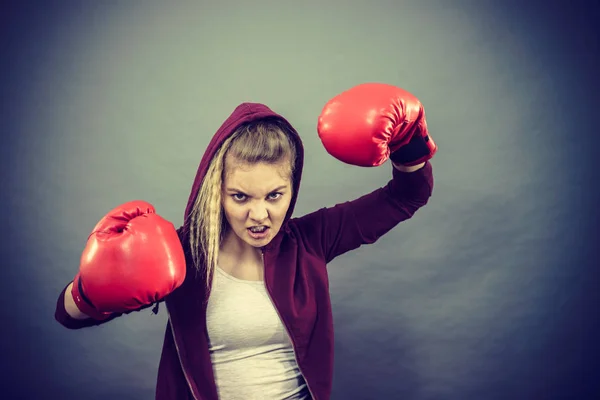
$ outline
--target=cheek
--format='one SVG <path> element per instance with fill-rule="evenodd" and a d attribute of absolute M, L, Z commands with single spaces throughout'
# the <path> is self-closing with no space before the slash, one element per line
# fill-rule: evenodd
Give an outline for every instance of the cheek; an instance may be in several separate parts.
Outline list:
<path fill-rule="evenodd" d="M 224 206 L 224 213 L 227 219 L 230 224 L 238 224 L 240 220 L 244 219 L 243 215 L 244 213 L 241 207 L 234 205 L 225 203 Z"/>
<path fill-rule="evenodd" d="M 274 215 L 275 215 L 278 222 L 281 223 L 285 217 L 287 213 L 289 206 L 289 202 L 285 202 L 287 203 L 282 204 L 276 208 Z"/>

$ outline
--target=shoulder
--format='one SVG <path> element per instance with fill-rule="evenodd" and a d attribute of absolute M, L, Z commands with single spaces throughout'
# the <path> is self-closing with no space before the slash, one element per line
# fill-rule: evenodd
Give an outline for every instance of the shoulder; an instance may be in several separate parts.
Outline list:
<path fill-rule="evenodd" d="M 291 218 L 282 227 L 282 237 L 279 246 L 281 250 L 290 250 L 292 246 L 295 252 L 301 255 L 304 253 L 316 255 L 321 254 L 322 218 L 322 214 L 323 210 L 320 209 L 303 216 Z"/>

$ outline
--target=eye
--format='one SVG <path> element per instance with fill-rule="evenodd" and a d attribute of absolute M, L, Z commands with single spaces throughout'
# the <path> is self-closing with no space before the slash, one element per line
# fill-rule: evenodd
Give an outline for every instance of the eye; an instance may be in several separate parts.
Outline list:
<path fill-rule="evenodd" d="M 233 194 L 232 197 L 235 201 L 239 202 L 243 202 L 246 198 L 247 197 L 243 194 L 237 193 L 235 194 Z"/>
<path fill-rule="evenodd" d="M 272 193 L 271 192 L 268 196 L 269 200 L 275 200 L 279 199 L 282 195 L 282 193 L 276 192 Z"/>

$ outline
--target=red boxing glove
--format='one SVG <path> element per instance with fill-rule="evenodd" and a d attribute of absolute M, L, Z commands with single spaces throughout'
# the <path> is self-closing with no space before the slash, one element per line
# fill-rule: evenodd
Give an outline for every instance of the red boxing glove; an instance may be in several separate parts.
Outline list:
<path fill-rule="evenodd" d="M 186 273 L 186 263 L 184 253 L 176 230 L 172 223 L 157 215 L 152 205 L 142 201 L 131 201 L 115 208 L 99 221 L 88 238 L 87 244 L 81 256 L 79 272 L 74 279 L 71 293 L 78 308 L 89 317 L 100 320 L 108 318 L 112 313 L 136 310 L 159 301 L 172 292 L 183 283 Z"/>
<path fill-rule="evenodd" d="M 349 164 L 366 167 L 379 166 L 389 158 L 395 163 L 410 166 L 416 165 L 431 159 L 437 151 L 437 146 L 429 135 L 423 106 L 415 96 L 400 88 L 390 85 L 378 83 L 366 83 L 354 87 L 334 97 L 325 105 L 319 118 L 317 128 L 319 136 L 327 152 L 337 159 Z"/>

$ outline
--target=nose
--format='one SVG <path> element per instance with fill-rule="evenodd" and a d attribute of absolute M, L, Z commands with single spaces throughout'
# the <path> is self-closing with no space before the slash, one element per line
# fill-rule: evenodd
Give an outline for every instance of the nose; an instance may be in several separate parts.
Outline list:
<path fill-rule="evenodd" d="M 263 222 L 268 218 L 269 214 L 267 209 L 264 204 L 261 202 L 255 204 L 250 207 L 249 212 L 249 218 L 256 223 L 259 224 Z"/>

